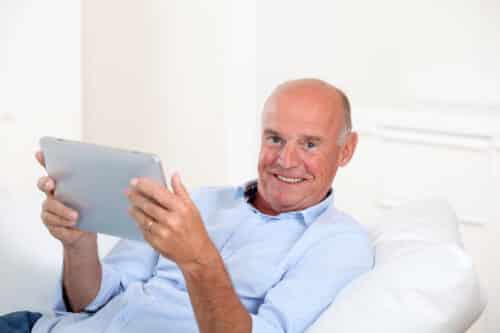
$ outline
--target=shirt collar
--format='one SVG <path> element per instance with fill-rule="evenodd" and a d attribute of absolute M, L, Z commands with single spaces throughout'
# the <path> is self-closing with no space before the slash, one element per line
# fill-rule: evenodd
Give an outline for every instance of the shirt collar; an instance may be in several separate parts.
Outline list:
<path fill-rule="evenodd" d="M 333 203 L 334 197 L 334 192 L 332 188 L 330 190 L 325 198 L 317 204 L 302 210 L 297 211 L 293 211 L 281 213 L 275 216 L 271 216 L 263 213 L 258 210 L 250 203 L 255 197 L 257 193 L 257 180 L 252 180 L 240 186 L 240 190 L 243 198 L 246 203 L 253 211 L 260 215 L 265 216 L 269 218 L 278 219 L 291 216 L 295 216 L 298 217 L 308 226 L 316 220 L 318 216 L 326 210 Z"/>

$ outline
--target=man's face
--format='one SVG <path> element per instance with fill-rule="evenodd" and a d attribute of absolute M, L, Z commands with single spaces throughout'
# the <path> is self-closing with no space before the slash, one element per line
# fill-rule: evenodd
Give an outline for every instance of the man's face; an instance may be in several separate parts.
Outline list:
<path fill-rule="evenodd" d="M 261 145 L 258 168 L 258 193 L 255 205 L 265 213 L 272 214 L 288 211 L 302 210 L 315 204 L 322 200 L 330 188 L 338 167 L 340 148 L 337 143 L 340 131 L 344 128 L 343 110 L 341 104 L 330 98 L 326 98 L 324 94 L 309 90 L 277 93 L 266 104 L 263 115 Z"/>

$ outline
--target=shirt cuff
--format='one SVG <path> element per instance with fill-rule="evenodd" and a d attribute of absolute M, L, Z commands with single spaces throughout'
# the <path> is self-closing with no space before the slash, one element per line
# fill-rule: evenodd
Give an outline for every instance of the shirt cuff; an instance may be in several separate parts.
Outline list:
<path fill-rule="evenodd" d="M 118 273 L 106 264 L 102 264 L 102 277 L 99 291 L 95 298 L 84 308 L 83 312 L 95 312 L 103 306 L 113 297 L 121 291 L 121 281 Z M 62 275 L 60 279 L 59 287 L 56 292 L 56 301 L 53 308 L 55 315 L 69 313 L 68 309 L 64 300 L 63 291 L 63 286 Z"/>

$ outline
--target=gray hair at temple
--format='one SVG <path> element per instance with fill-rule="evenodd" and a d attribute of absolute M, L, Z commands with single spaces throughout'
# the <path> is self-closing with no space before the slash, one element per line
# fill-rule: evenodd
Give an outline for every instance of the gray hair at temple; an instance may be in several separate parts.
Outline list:
<path fill-rule="evenodd" d="M 335 88 L 341 97 L 342 102 L 344 111 L 344 122 L 345 120 L 344 128 L 340 131 L 339 136 L 337 140 L 337 145 L 342 146 L 345 142 L 347 138 L 347 137 L 352 130 L 351 108 L 349 100 L 347 96 L 343 91 L 338 88 Z"/>

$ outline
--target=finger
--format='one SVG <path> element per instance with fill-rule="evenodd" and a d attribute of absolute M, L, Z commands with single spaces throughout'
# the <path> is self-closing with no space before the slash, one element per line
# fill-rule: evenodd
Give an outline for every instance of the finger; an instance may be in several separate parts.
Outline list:
<path fill-rule="evenodd" d="M 190 201 L 191 199 L 187 190 L 181 180 L 179 173 L 175 172 L 171 179 L 171 185 L 173 190 L 175 194 L 182 198 Z"/>
<path fill-rule="evenodd" d="M 156 228 L 157 223 L 149 216 L 139 209 L 140 208 L 134 207 L 130 207 L 129 209 L 129 213 L 132 218 L 133 218 L 144 235 L 145 236 L 151 236 L 153 232 L 153 228 Z"/>
<path fill-rule="evenodd" d="M 55 183 L 53 179 L 47 176 L 45 176 L 38 179 L 37 185 L 38 189 L 48 195 L 52 194 L 55 188 Z"/>
<path fill-rule="evenodd" d="M 168 257 L 168 253 L 165 250 L 165 244 L 169 242 L 168 238 L 171 237 L 171 233 L 166 227 L 155 222 L 153 219 L 136 207 L 129 207 L 129 213 L 137 224 L 140 230 L 142 231 L 144 240 L 155 250 L 164 255 Z"/>
<path fill-rule="evenodd" d="M 169 190 L 164 186 L 152 180 L 147 178 L 142 177 L 132 179 L 131 183 L 132 189 L 136 190 L 147 197 L 154 200 L 166 209 L 170 210 L 174 210 L 178 208 L 179 204 L 175 195 Z"/>
<path fill-rule="evenodd" d="M 146 233 L 150 221 L 154 223 L 155 222 L 137 207 L 133 206 L 129 207 L 128 211 L 130 216 L 132 217 L 138 226 L 140 230 L 144 233 Z"/>
<path fill-rule="evenodd" d="M 60 216 L 54 214 L 48 211 L 42 211 L 41 217 L 45 225 L 52 227 L 52 226 L 61 227 L 74 227 L 76 224 L 76 220 L 68 220 Z"/>
<path fill-rule="evenodd" d="M 128 192 L 127 196 L 130 202 L 136 207 L 137 207 L 145 213 L 157 221 L 161 221 L 165 219 L 168 212 L 164 208 L 154 201 L 148 198 L 139 192 L 134 190 Z"/>
<path fill-rule="evenodd" d="M 44 156 L 42 151 L 38 150 L 37 152 L 36 150 L 35 156 L 40 165 L 45 168 L 46 165 L 45 162 Z"/>
<path fill-rule="evenodd" d="M 153 242 L 158 243 L 158 238 L 163 239 L 169 235 L 168 228 L 158 223 L 138 208 L 136 207 L 129 207 L 129 213 L 136 222 L 143 233 L 146 240 L 151 243 Z"/>
<path fill-rule="evenodd" d="M 53 214 L 61 217 L 67 220 L 72 220 L 76 221 L 78 218 L 78 212 L 64 205 L 64 204 L 57 200 L 52 198 L 47 198 L 49 199 L 46 199 L 42 206 L 43 210 L 49 212 Z"/>
<path fill-rule="evenodd" d="M 81 232 L 78 230 L 73 228 L 69 228 L 64 226 L 60 226 L 48 225 L 48 229 L 51 234 L 58 239 L 68 239 L 72 237 L 71 233 L 77 232 Z"/>

